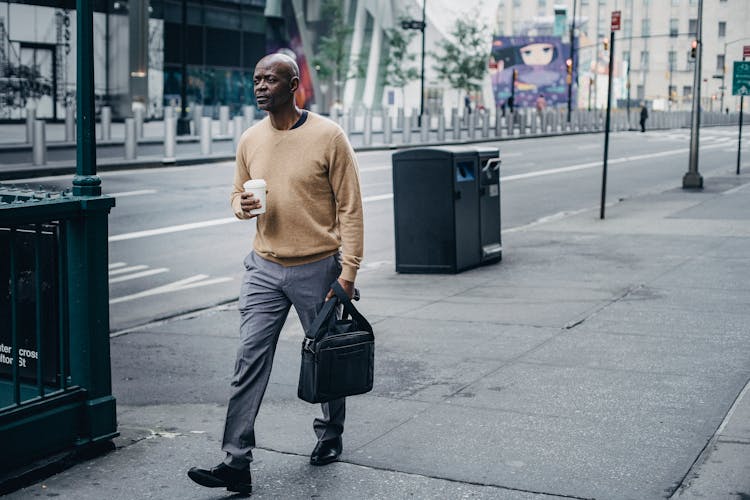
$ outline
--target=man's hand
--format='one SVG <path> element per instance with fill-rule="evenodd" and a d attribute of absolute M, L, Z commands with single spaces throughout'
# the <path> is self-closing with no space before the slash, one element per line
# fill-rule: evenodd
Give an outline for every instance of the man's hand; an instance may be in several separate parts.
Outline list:
<path fill-rule="evenodd" d="M 261 209 L 261 203 L 259 199 L 255 198 L 253 194 L 249 192 L 241 193 L 241 208 L 245 216 L 252 218 L 256 217 L 258 214 L 251 214 L 250 211 L 256 209 Z"/>
<path fill-rule="evenodd" d="M 347 295 L 351 300 L 352 296 L 353 298 L 355 286 L 354 288 L 355 283 L 351 281 L 346 280 L 342 278 L 337 279 L 338 282 L 344 290 Z M 325 299 L 326 301 L 332 298 L 336 293 L 331 289 L 328 293 Z"/>

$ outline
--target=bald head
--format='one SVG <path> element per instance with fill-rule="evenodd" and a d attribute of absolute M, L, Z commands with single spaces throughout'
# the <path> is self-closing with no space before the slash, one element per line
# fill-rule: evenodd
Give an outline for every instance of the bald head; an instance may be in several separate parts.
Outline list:
<path fill-rule="evenodd" d="M 299 78 L 300 74 L 299 67 L 293 58 L 281 53 L 273 53 L 264 57 L 257 63 L 256 68 L 267 68 L 276 65 L 279 70 L 283 71 L 289 80 L 295 77 Z"/>

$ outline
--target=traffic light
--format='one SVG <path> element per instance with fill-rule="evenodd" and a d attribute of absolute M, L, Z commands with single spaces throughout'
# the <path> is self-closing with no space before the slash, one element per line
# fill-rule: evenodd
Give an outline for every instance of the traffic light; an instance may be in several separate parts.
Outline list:
<path fill-rule="evenodd" d="M 573 62 L 571 58 L 569 58 L 565 60 L 567 71 L 566 83 L 569 84 L 572 82 L 573 64 Z"/>
<path fill-rule="evenodd" d="M 604 51 L 608 51 L 609 49 L 609 41 L 605 39 L 604 41 L 603 39 L 603 45 Z"/>
<path fill-rule="evenodd" d="M 695 38 L 693 41 L 692 39 L 691 45 L 690 58 L 695 59 L 698 45 L 698 42 Z"/>

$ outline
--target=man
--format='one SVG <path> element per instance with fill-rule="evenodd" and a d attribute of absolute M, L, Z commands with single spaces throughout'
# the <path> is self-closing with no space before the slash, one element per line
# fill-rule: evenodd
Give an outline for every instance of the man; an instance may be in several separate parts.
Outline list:
<path fill-rule="evenodd" d="M 648 111 L 646 106 L 644 102 L 640 111 L 640 120 L 641 132 L 645 134 L 645 125 L 648 118 Z"/>
<path fill-rule="evenodd" d="M 297 108 L 294 95 L 299 87 L 299 70 L 293 59 L 280 53 L 265 56 L 255 67 L 254 90 L 258 107 L 268 113 L 268 117 L 244 132 L 238 146 L 231 205 L 236 216 L 241 219 L 255 218 L 249 211 L 260 208 L 260 201 L 244 191 L 243 184 L 250 179 L 264 179 L 267 184 L 267 205 L 265 214 L 257 216 L 257 231 L 252 250 L 245 260 L 245 271 L 239 299 L 241 344 L 238 350 L 224 432 L 222 449 L 226 454 L 224 461 L 212 469 L 191 468 L 188 474 L 193 481 L 206 487 L 225 487 L 229 490 L 246 494 L 251 492 L 250 464 L 255 443 L 254 422 L 269 379 L 277 340 L 291 306 L 295 307 L 303 327 L 307 330 L 324 300 L 333 296 L 330 286 L 336 278 L 349 296 L 353 296 L 355 279 L 363 254 L 363 217 L 357 163 L 351 146 L 339 125 L 316 114 Z M 337 460 L 342 450 L 342 436 L 345 414 L 344 398 L 322 404 L 323 417 L 314 420 L 313 426 L 318 439 L 309 461 L 314 465 L 324 465 Z"/>
<path fill-rule="evenodd" d="M 539 94 L 539 95 L 536 100 L 536 109 L 539 114 L 543 113 L 546 107 L 546 100 L 543 94 Z"/>

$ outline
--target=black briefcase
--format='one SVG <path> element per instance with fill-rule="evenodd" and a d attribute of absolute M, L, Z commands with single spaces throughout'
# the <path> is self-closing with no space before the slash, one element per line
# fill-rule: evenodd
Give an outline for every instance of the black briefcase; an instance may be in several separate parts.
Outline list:
<path fill-rule="evenodd" d="M 334 297 L 325 302 L 305 336 L 302 346 L 301 365 L 298 389 L 298 398 L 311 403 L 321 403 L 348 396 L 369 392 L 373 386 L 374 364 L 374 337 L 372 328 L 368 322 L 354 306 L 342 287 L 335 281 L 331 286 L 335 293 Z M 343 307 L 343 319 L 337 319 L 337 307 L 340 303 Z"/>

